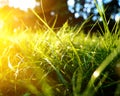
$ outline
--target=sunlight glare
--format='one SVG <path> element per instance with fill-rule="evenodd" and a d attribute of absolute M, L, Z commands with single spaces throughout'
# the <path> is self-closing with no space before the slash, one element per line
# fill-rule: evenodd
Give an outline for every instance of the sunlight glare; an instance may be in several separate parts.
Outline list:
<path fill-rule="evenodd" d="M 96 78 L 101 74 L 97 71 L 95 71 L 93 74 L 94 77 Z"/>
<path fill-rule="evenodd" d="M 8 0 L 0 0 L 0 7 L 2 7 L 8 4 Z"/>
<path fill-rule="evenodd" d="M 0 20 L 0 28 L 1 30 L 4 26 L 4 22 L 1 18 Z"/>
<path fill-rule="evenodd" d="M 115 15 L 115 21 L 118 22 L 120 21 L 120 13 L 119 13 Z"/>
<path fill-rule="evenodd" d="M 9 6 L 11 7 L 20 8 L 22 10 L 27 11 L 29 7 L 31 9 L 36 8 L 34 7 L 38 5 L 39 4 L 35 1 L 37 0 L 9 0 Z"/>

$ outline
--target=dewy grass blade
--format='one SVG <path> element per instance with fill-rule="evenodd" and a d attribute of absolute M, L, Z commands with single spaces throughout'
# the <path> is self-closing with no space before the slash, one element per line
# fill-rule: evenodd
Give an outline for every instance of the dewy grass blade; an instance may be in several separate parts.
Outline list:
<path fill-rule="evenodd" d="M 68 85 L 68 83 L 64 78 L 60 72 L 59 69 L 54 66 L 48 58 L 44 58 L 51 66 L 56 72 L 59 78 L 63 84 L 67 87 Z"/>
<path fill-rule="evenodd" d="M 78 63 L 80 69 L 83 74 L 82 63 L 79 56 L 77 51 L 71 41 L 69 39 L 70 46 L 71 44 L 72 49 L 76 56 Z"/>
<path fill-rule="evenodd" d="M 105 11 L 104 7 L 103 2 L 95 0 L 94 0 L 95 4 L 100 15 L 100 18 L 102 18 L 103 25 L 105 33 L 110 34 L 110 29 L 109 31 L 108 23 L 106 18 Z M 97 3 L 102 3 L 100 4 Z"/>
<path fill-rule="evenodd" d="M 74 34 L 72 38 L 72 40 L 81 32 L 83 27 L 85 27 L 83 26 L 91 20 L 89 19 L 93 16 L 89 16 L 91 17 L 87 17 L 89 18 L 83 22 L 79 28 Z"/>
<path fill-rule="evenodd" d="M 63 44 L 63 43 L 59 37 L 60 36 L 57 36 L 55 32 L 54 32 L 52 28 L 50 28 L 48 24 L 37 14 L 34 10 L 31 10 L 36 17 L 47 27 L 49 31 L 57 37 L 59 41 Z M 56 22 L 56 21 L 55 20 L 55 22 Z M 54 26 L 54 25 L 53 24 L 53 26 Z"/>
<path fill-rule="evenodd" d="M 16 71 L 15 70 L 10 61 L 10 57 L 8 57 L 8 66 L 12 71 Z"/>
<path fill-rule="evenodd" d="M 82 78 L 83 80 L 82 76 L 83 77 L 81 72 L 79 68 L 77 68 L 74 73 L 72 79 L 73 92 L 74 96 L 79 96 L 81 88 L 82 82 Z"/>

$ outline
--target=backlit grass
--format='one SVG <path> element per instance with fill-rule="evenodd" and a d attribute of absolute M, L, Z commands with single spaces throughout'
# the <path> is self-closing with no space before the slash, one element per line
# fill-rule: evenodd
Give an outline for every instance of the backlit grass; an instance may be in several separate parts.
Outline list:
<path fill-rule="evenodd" d="M 119 78 L 118 74 L 120 73 L 117 68 L 116 70 L 116 65 L 119 60 L 119 52 L 120 54 L 119 45 L 119 31 L 115 34 L 106 34 L 102 36 L 97 37 L 96 35 L 91 36 L 87 35 L 82 32 L 78 32 L 79 28 L 73 27 L 69 27 L 66 22 L 56 33 L 53 29 L 39 29 L 34 32 L 30 29 L 21 30 L 18 32 L 11 34 L 7 33 L 4 29 L 4 33 L 1 29 L 0 44 L 0 54 L 1 52 L 0 61 L 0 92 L 2 96 L 34 96 L 32 95 L 39 96 L 82 96 L 92 96 L 95 94 L 99 95 L 100 94 L 106 94 L 104 90 L 106 88 L 110 88 L 114 85 L 119 85 L 119 79 L 114 79 L 113 77 Z M 120 94 L 118 90 L 119 90 L 119 86 L 118 89 L 114 90 L 114 94 Z"/>
<path fill-rule="evenodd" d="M 119 59 L 120 53 L 120 40 L 119 38 L 120 34 L 120 30 L 117 22 L 113 29 L 115 29 L 115 33 L 113 35 L 110 31 L 107 24 L 108 22 L 105 18 L 104 13 L 100 12 L 103 20 L 104 30 L 104 35 L 99 35 L 93 34 L 92 36 L 89 34 L 84 34 L 82 28 L 87 21 L 86 21 L 80 26 L 70 27 L 67 22 L 58 30 L 54 30 L 54 23 L 51 29 L 33 10 L 33 12 L 45 26 L 44 28 L 38 28 L 36 31 L 31 28 L 20 28 L 12 30 L 8 26 L 0 29 L 0 88 L 0 96 L 111 96 L 109 95 L 116 96 L 120 95 L 119 89 L 120 91 L 120 57 Z M 99 10 L 99 5 L 98 8 Z"/>

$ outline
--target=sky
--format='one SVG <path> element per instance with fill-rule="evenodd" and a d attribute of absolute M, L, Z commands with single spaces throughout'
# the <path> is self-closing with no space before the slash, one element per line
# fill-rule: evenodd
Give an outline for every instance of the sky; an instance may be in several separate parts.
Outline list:
<path fill-rule="evenodd" d="M 0 7 L 5 6 L 3 5 L 8 5 L 8 0 L 0 0 Z"/>
<path fill-rule="evenodd" d="M 0 0 L 0 7 L 5 5 L 9 5 L 10 7 L 19 8 L 22 10 L 27 11 L 28 8 L 34 9 L 33 8 L 37 5 L 39 4 L 35 1 L 37 0 Z"/>

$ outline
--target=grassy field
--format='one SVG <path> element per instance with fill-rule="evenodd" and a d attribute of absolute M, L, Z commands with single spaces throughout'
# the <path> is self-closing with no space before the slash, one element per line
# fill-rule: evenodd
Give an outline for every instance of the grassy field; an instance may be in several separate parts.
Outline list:
<path fill-rule="evenodd" d="M 119 59 L 120 51 L 120 38 L 119 40 L 120 30 L 116 29 L 116 33 L 112 34 L 108 30 L 102 35 L 97 36 L 93 34 L 92 36 L 88 34 L 84 34 L 81 30 L 81 26 L 79 27 L 70 27 L 66 22 L 56 33 L 52 28 L 33 30 L 29 28 L 27 29 L 21 29 L 11 34 L 8 29 L 0 30 L 0 54 L 1 52 L 0 61 L 0 96 L 119 96 L 120 94 L 119 89 L 120 91 L 120 57 Z"/>
<path fill-rule="evenodd" d="M 103 35 L 98 34 L 100 33 L 90 35 L 90 31 L 85 35 L 82 29 L 86 21 L 80 26 L 71 27 L 66 23 L 60 29 L 54 30 L 54 28 L 50 28 L 34 11 L 32 12 L 44 23 L 45 27 L 43 28 L 38 28 L 36 31 L 31 28 L 19 28 L 12 31 L 9 27 L 4 28 L 0 30 L 0 54 L 1 52 L 0 59 L 0 96 L 120 96 L 120 40 L 119 35 L 120 37 L 120 31 L 118 23 L 113 27 L 114 33 L 109 31 L 108 24 L 106 20 L 103 12 L 100 12 L 100 15 L 103 21 L 104 28 L 102 29 Z M 99 12 L 100 10 L 98 6 Z"/>

